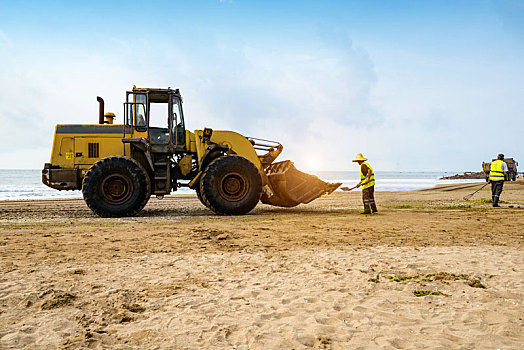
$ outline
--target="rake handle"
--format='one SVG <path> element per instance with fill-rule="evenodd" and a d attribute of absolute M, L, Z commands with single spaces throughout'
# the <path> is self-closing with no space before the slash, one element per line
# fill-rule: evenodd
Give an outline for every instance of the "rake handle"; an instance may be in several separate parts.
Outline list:
<path fill-rule="evenodd" d="M 464 199 L 468 199 L 472 197 L 475 194 L 481 190 L 490 183 L 485 183 L 485 184 L 474 192 L 464 197 Z"/>

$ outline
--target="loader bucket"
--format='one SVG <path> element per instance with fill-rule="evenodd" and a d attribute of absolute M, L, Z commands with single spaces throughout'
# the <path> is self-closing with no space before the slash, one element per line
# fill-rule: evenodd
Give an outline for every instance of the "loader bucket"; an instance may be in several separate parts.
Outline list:
<path fill-rule="evenodd" d="M 261 201 L 266 204 L 284 207 L 292 207 L 302 203 L 306 204 L 325 194 L 330 194 L 339 187 L 342 183 L 328 183 L 321 180 L 316 176 L 304 173 L 296 169 L 291 161 L 287 160 L 272 164 L 266 168 L 266 174 L 269 180 L 272 191 L 265 191 L 262 196 Z"/>

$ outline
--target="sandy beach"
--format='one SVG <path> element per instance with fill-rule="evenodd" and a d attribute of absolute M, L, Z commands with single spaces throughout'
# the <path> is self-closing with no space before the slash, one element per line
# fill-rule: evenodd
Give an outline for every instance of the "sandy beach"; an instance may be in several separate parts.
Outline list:
<path fill-rule="evenodd" d="M 467 202 L 462 198 L 477 189 L 479 184 L 448 185 L 429 190 L 410 192 L 377 192 L 376 197 L 380 212 L 371 216 L 361 215 L 360 192 L 338 192 L 297 208 L 283 209 L 259 204 L 249 215 L 237 217 L 216 215 L 202 206 L 195 195 L 174 195 L 161 200 L 153 198 L 137 218 L 103 219 L 95 216 L 81 199 L 0 201 L 0 348 L 12 349 L 96 348 L 121 349 L 524 349 L 524 180 L 505 184 L 502 208 L 491 208 L 488 186 Z"/>

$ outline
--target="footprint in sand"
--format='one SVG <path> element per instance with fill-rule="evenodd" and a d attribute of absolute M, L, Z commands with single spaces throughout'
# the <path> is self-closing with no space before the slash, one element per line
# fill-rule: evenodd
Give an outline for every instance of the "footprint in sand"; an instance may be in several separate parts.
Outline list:
<path fill-rule="evenodd" d="M 322 325 L 335 325 L 340 324 L 340 320 L 334 317 L 315 316 L 315 318 L 316 322 Z"/>

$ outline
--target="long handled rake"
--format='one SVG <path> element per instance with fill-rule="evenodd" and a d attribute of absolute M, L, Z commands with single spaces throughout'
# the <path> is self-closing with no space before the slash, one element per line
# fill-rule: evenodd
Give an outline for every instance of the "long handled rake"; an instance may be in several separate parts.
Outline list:
<path fill-rule="evenodd" d="M 473 195 L 480 191 L 481 190 L 486 186 L 489 184 L 487 183 L 485 184 L 477 190 L 474 192 L 462 198 L 465 200 L 468 200 L 473 197 Z"/>

